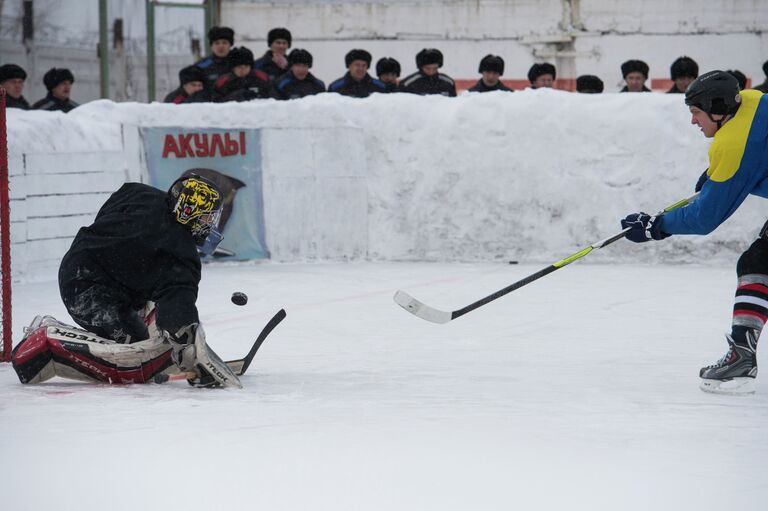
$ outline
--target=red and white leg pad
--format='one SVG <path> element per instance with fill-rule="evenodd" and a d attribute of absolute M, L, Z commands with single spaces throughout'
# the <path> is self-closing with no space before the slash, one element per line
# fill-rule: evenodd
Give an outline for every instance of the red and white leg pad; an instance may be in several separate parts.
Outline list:
<path fill-rule="evenodd" d="M 158 373 L 175 371 L 171 357 L 171 346 L 162 336 L 156 336 L 144 341 L 130 344 L 122 344 L 96 336 L 84 330 L 64 324 L 49 316 L 36 318 L 26 330 L 24 338 L 13 350 L 12 363 L 22 383 L 40 383 L 57 376 L 70 379 L 120 384 L 150 382 Z"/>

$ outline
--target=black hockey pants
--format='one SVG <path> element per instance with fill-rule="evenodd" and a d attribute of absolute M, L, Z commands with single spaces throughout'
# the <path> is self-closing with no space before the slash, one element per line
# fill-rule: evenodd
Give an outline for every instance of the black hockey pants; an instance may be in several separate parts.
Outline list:
<path fill-rule="evenodd" d="M 124 343 L 141 341 L 149 338 L 148 329 L 137 312 L 144 304 L 134 302 L 131 297 L 99 269 L 98 265 L 84 258 L 65 257 L 59 270 L 59 284 L 61 297 L 72 319 L 82 328 L 98 336 Z"/>

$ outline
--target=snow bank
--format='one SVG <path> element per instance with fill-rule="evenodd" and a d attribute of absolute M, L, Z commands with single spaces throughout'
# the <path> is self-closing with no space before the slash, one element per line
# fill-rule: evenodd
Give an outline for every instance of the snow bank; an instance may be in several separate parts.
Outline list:
<path fill-rule="evenodd" d="M 327 94 L 288 103 L 270 100 L 247 103 L 180 105 L 91 102 L 66 115 L 9 110 L 9 147 L 12 165 L 24 154 L 69 151 L 111 151 L 127 147 L 121 139 L 128 126 L 171 126 L 229 128 L 298 128 L 321 131 L 343 127 L 363 130 L 368 195 L 367 257 L 376 260 L 430 260 L 455 261 L 510 260 L 550 262 L 618 231 L 620 217 L 637 210 L 654 211 L 693 193 L 693 185 L 707 165 L 706 152 L 709 143 L 690 122 L 680 95 L 628 94 L 580 95 L 551 90 L 528 90 L 514 93 L 467 94 L 457 98 L 380 95 L 362 100 Z M 623 242 L 590 256 L 590 260 L 654 261 L 658 258 L 669 261 L 734 260 L 756 234 L 766 217 L 765 206 L 753 198 L 710 237 L 678 237 L 640 247 Z M 360 150 L 340 143 L 323 152 L 328 166 L 341 165 L 347 155 Z M 302 151 L 303 146 L 286 144 L 285 151 Z"/>

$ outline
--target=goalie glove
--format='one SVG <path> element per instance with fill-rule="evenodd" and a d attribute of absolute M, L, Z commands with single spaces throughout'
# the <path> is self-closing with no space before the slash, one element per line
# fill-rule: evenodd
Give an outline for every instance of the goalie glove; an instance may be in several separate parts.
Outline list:
<path fill-rule="evenodd" d="M 172 347 L 172 359 L 181 371 L 194 372 L 197 376 L 192 379 L 188 380 L 191 385 L 199 387 L 233 387 L 242 388 L 239 378 L 235 375 L 222 359 L 207 345 L 205 335 L 201 325 L 193 323 L 180 329 L 175 333 L 164 332 Z"/>

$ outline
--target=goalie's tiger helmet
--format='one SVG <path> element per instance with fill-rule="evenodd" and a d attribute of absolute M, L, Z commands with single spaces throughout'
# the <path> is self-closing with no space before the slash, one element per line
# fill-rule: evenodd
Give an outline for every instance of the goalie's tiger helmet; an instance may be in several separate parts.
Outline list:
<path fill-rule="evenodd" d="M 172 208 L 172 212 L 177 222 L 188 227 L 197 245 L 202 245 L 206 240 L 211 232 L 217 229 L 223 205 L 223 196 L 216 184 L 209 180 L 194 174 L 180 178 L 173 183 L 169 190 L 170 203 Z"/>

